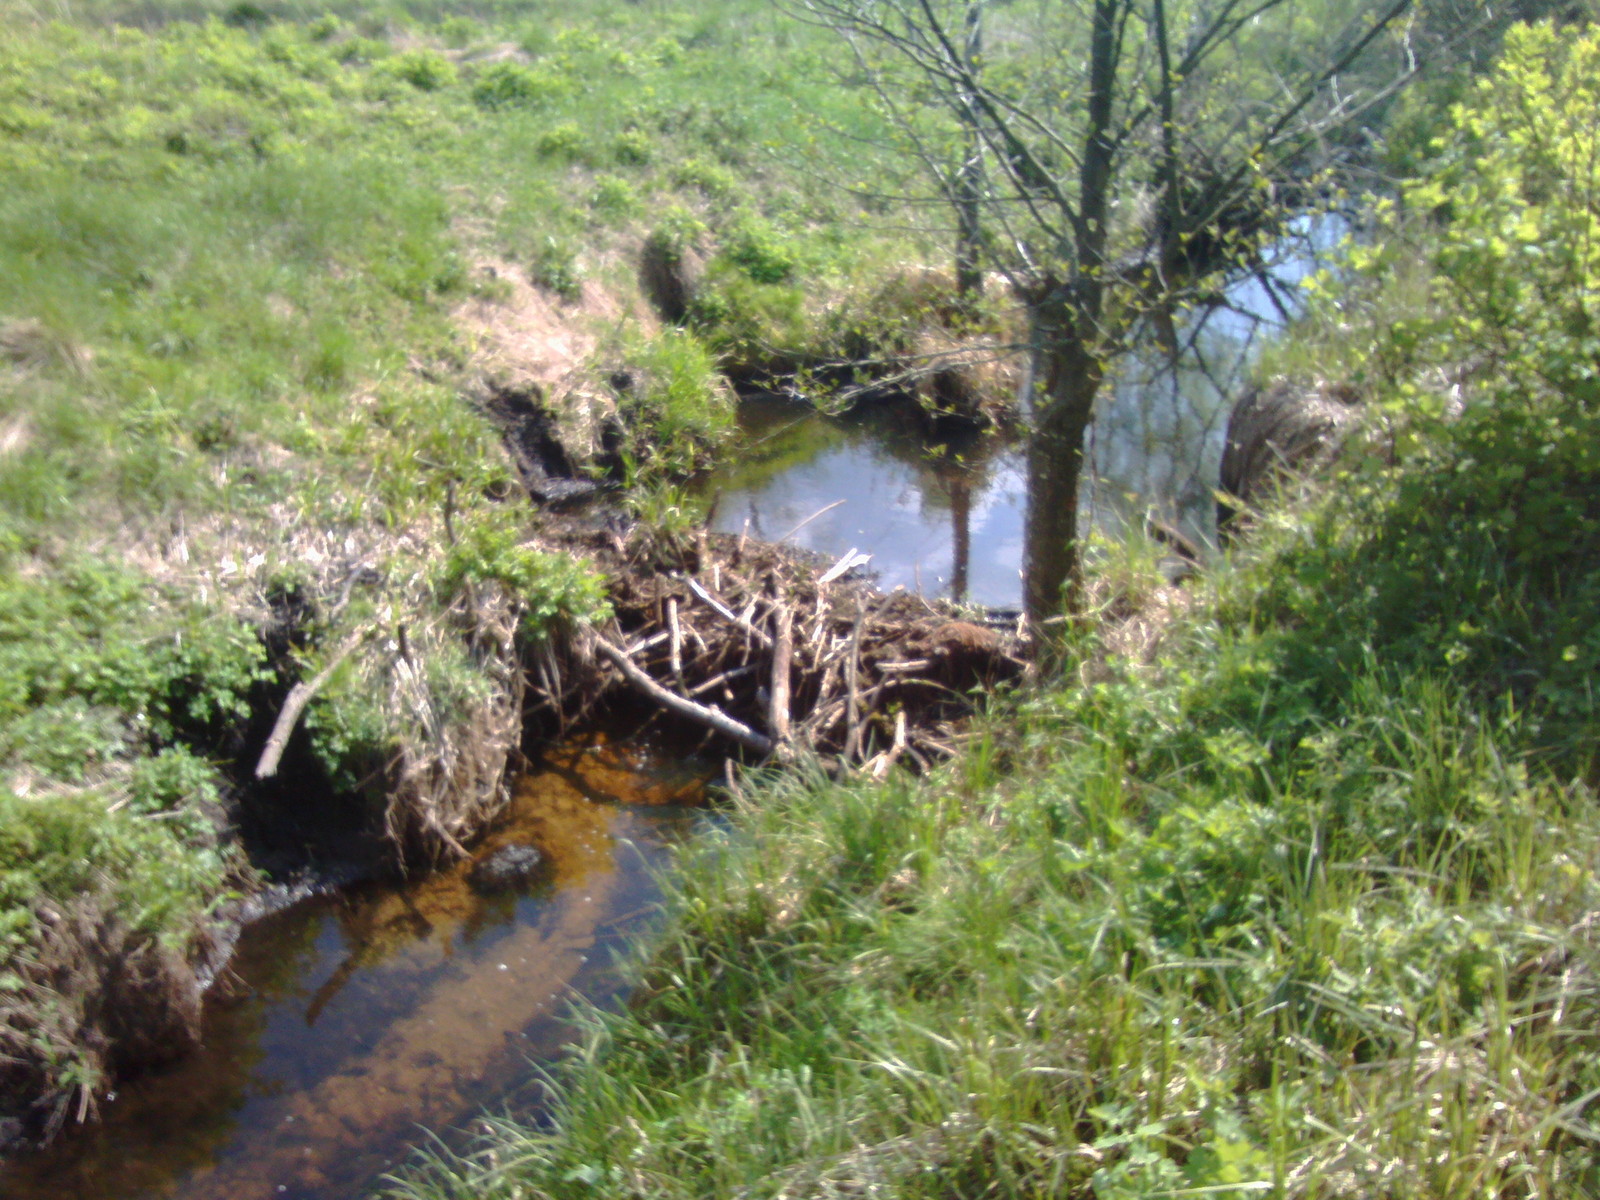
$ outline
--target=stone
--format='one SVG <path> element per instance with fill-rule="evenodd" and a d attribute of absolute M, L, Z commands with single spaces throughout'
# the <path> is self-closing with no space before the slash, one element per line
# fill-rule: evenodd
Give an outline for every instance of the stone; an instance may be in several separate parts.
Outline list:
<path fill-rule="evenodd" d="M 544 862 L 544 856 L 535 846 L 518 844 L 506 846 L 494 851 L 475 863 L 469 874 L 469 882 L 474 889 L 482 893 L 496 893 L 524 887 L 538 879 Z"/>

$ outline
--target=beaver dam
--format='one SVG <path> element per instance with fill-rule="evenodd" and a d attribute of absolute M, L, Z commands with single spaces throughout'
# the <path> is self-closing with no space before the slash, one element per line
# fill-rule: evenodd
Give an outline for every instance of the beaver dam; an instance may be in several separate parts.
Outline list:
<path fill-rule="evenodd" d="M 489 1103 L 529 1109 L 539 1098 L 526 1090 L 530 1060 L 550 1060 L 571 1035 L 562 1013 L 577 996 L 604 1002 L 618 993 L 613 958 L 655 911 L 656 879 L 672 844 L 692 834 L 710 765 L 665 754 L 646 740 L 615 743 L 590 735 L 547 751 L 515 787 L 512 805 L 467 861 L 406 884 L 368 884 L 300 901 L 247 927 L 224 977 L 208 996 L 200 1052 L 124 1087 L 96 1124 L 69 1128 L 48 1152 L 17 1160 L 0 1174 L 0 1194 L 11 1200 L 348 1200 L 407 1157 L 422 1127 L 458 1126 Z M 530 879 L 500 891 L 473 884 L 473 867 L 520 846 L 538 846 L 544 861 Z"/>
<path fill-rule="evenodd" d="M 1002 617 L 998 627 L 962 617 L 955 607 L 900 590 L 884 594 L 859 576 L 859 554 L 834 561 L 738 535 L 698 531 L 679 539 L 605 531 L 562 538 L 562 547 L 587 553 L 611 579 L 611 626 L 580 631 L 564 655 L 549 650 L 535 658 L 532 681 L 542 702 L 562 715 L 582 710 L 585 700 L 627 688 L 675 719 L 758 758 L 789 759 L 804 749 L 843 769 L 861 768 L 880 776 L 902 759 L 923 769 L 952 752 L 959 735 L 954 723 L 973 711 L 973 693 L 1018 676 L 1023 668 L 1012 617 Z"/>

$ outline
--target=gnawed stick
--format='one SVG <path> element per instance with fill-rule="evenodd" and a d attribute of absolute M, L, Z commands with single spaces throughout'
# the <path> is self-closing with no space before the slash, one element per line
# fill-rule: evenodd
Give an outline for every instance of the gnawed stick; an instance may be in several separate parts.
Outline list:
<path fill-rule="evenodd" d="M 358 633 L 349 637 L 313 680 L 297 682 L 291 689 L 255 768 L 255 777 L 259 780 L 274 776 L 287 743 L 305 708 L 318 691 L 325 685 L 345 659 L 354 651 L 363 639 L 364 634 Z"/>
<path fill-rule="evenodd" d="M 781 744 L 789 741 L 790 731 L 791 664 L 793 649 L 793 614 L 789 607 L 781 604 L 777 609 L 777 634 L 772 666 L 769 713 L 769 728 L 775 741 Z"/>
<path fill-rule="evenodd" d="M 734 668 L 724 671 L 697 685 L 689 690 L 688 695 L 692 698 L 710 692 L 735 680 L 755 673 L 758 669 L 757 665 L 751 664 Z"/>
<path fill-rule="evenodd" d="M 847 764 L 860 755 L 861 747 L 860 702 L 858 692 L 860 664 L 860 643 L 862 630 L 866 620 L 866 610 L 863 606 L 858 613 L 851 639 L 845 669 L 846 709 L 846 734 L 842 756 Z"/>
<path fill-rule="evenodd" d="M 880 781 L 886 777 L 889 771 L 907 749 L 907 723 L 905 709 L 900 709 L 896 714 L 893 742 L 889 750 L 876 756 L 870 765 L 869 772 L 872 778 Z"/>
<path fill-rule="evenodd" d="M 705 706 L 675 694 L 659 684 L 640 668 L 620 649 L 612 645 L 599 635 L 591 632 L 590 636 L 595 650 L 619 670 L 630 685 L 668 710 L 717 732 L 760 754 L 769 755 L 776 749 L 773 741 L 712 706 Z"/>
<path fill-rule="evenodd" d="M 753 637 L 765 648 L 772 648 L 772 638 L 766 632 L 751 624 L 747 618 L 742 618 L 736 614 L 724 603 L 709 591 L 692 576 L 686 576 L 685 581 L 690 590 L 704 603 L 719 615 Z"/>

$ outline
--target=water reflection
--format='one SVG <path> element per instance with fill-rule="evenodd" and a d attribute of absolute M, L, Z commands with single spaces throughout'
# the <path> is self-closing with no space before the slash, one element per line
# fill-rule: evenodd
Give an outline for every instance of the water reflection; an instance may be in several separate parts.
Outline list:
<path fill-rule="evenodd" d="M 752 397 L 742 403 L 740 450 L 704 484 L 719 499 L 713 528 L 792 544 L 836 559 L 853 548 L 869 554 L 880 584 L 997 607 L 1020 604 L 1027 475 L 1022 448 L 991 437 L 930 444 L 913 415 L 892 407 L 840 420 L 773 397 Z M 1269 254 L 1259 273 L 1225 288 L 1220 302 L 1176 321 L 1167 340 L 1148 337 L 1113 366 L 1091 427 L 1080 507 L 1082 526 L 1116 534 L 1128 523 L 1154 518 L 1201 547 L 1215 542 L 1214 491 L 1230 405 L 1255 363 L 1260 344 L 1282 328 L 1296 306 L 1301 282 L 1324 260 L 1349 229 L 1342 217 L 1327 215 L 1299 220 Z"/>
<path fill-rule="evenodd" d="M 833 419 L 775 397 L 754 397 L 740 405 L 741 449 L 730 465 L 713 474 L 704 487 L 718 496 L 714 529 L 783 541 L 836 558 L 855 547 L 874 556 L 870 567 L 884 587 L 902 585 L 929 595 L 943 595 L 993 606 L 1014 605 L 1020 593 L 1024 468 L 1020 449 L 993 438 L 972 437 L 929 446 L 912 414 L 898 408 L 850 419 Z"/>
<path fill-rule="evenodd" d="M 704 776 L 696 770 L 640 755 L 637 747 L 589 742 L 565 746 L 523 782 L 508 820 L 483 847 L 532 843 L 544 849 L 550 868 L 542 883 L 524 894 L 481 895 L 468 885 L 465 866 L 400 887 L 371 886 L 303 903 L 250 927 L 230 965 L 231 984 L 208 1000 L 203 1052 L 127 1089 L 97 1126 L 69 1133 L 48 1153 L 17 1162 L 0 1176 L 0 1194 L 11 1200 L 339 1200 L 356 1195 L 408 1154 L 420 1126 L 447 1127 L 527 1079 L 529 1059 L 551 1058 L 570 1034 L 561 1009 L 577 993 L 600 997 L 618 985 L 608 968 L 612 953 L 651 911 L 657 892 L 652 871 L 689 828 Z"/>

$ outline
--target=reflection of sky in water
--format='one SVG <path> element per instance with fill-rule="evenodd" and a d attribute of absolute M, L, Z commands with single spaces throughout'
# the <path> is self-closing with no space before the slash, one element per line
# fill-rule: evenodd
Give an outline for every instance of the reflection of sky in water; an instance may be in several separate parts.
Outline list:
<path fill-rule="evenodd" d="M 775 541 L 831 503 L 844 502 L 807 523 L 787 539 L 791 544 L 835 558 L 854 548 L 873 555 L 870 567 L 884 589 L 899 585 L 931 595 L 949 595 L 954 574 L 955 531 L 965 486 L 970 544 L 968 598 L 992 606 L 1012 606 L 1020 600 L 1025 474 L 1020 452 L 1009 451 L 965 468 L 891 454 L 870 430 L 845 430 L 819 417 L 807 418 L 822 446 L 802 462 L 749 482 L 713 480 L 711 488 L 722 492 L 714 528 L 734 533 L 748 528 L 751 536 Z"/>

